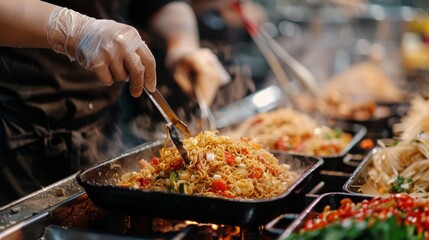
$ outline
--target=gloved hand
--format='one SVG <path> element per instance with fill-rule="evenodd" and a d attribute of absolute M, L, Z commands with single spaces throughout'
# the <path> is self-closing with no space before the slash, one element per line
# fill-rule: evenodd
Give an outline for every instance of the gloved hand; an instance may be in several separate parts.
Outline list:
<path fill-rule="evenodd" d="M 49 19 L 47 34 L 48 42 L 55 51 L 69 57 L 71 61 L 77 60 L 82 66 L 96 74 L 101 84 L 108 86 L 113 84 L 114 80 L 119 81 L 127 81 L 129 77 L 129 89 L 132 96 L 137 97 L 141 95 L 144 85 L 150 91 L 154 91 L 156 83 L 155 63 L 155 59 L 135 28 L 110 20 L 100 20 L 88 17 L 72 10 L 58 7 L 53 10 Z"/>
<path fill-rule="evenodd" d="M 183 48 L 173 49 L 167 53 L 166 62 L 167 67 L 171 70 L 175 79 L 184 92 L 191 97 L 197 97 L 201 104 L 209 106 L 213 101 L 220 87 L 230 81 L 230 77 L 219 61 L 217 57 L 210 49 L 204 48 L 191 48 L 187 49 Z"/>

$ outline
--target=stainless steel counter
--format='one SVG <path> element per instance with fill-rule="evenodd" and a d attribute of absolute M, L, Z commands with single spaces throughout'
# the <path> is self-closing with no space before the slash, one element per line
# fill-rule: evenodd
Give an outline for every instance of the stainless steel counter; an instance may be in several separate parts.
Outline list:
<path fill-rule="evenodd" d="M 34 224 L 28 224 L 31 222 L 38 222 L 47 220 L 49 218 L 50 212 L 58 206 L 64 204 L 64 202 L 77 198 L 84 194 L 84 190 L 78 184 L 75 179 L 75 175 L 71 176 L 20 199 L 0 208 L 0 239 L 22 239 L 26 238 L 30 235 L 33 236 L 38 234 L 34 233 L 35 229 L 25 228 L 30 225 L 35 226 Z"/>

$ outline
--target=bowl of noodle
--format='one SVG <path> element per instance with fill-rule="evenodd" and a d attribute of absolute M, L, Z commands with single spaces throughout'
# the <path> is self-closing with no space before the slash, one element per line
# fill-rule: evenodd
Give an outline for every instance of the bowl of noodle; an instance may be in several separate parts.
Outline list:
<path fill-rule="evenodd" d="M 323 162 L 321 158 L 280 154 L 273 154 L 264 149 L 261 145 L 248 138 L 243 138 L 236 140 L 229 137 L 220 135 L 217 131 L 206 131 L 198 134 L 194 137 L 183 139 L 184 145 L 191 160 L 189 164 L 185 164 L 176 148 L 172 147 L 167 140 L 163 143 L 159 141 L 143 145 L 118 157 L 111 159 L 79 172 L 76 177 L 80 185 L 84 187 L 90 199 L 98 206 L 114 211 L 125 213 L 172 219 L 190 220 L 207 223 L 217 223 L 244 226 L 252 225 L 257 226 L 269 221 L 286 208 L 300 203 L 295 200 L 296 195 L 307 181 Z"/>

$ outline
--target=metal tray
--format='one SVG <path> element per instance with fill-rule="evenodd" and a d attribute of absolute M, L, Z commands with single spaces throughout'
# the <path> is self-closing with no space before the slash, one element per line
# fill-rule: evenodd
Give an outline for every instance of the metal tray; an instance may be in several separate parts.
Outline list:
<path fill-rule="evenodd" d="M 407 102 L 398 102 L 394 103 L 378 103 L 376 107 L 384 108 L 388 111 L 386 115 L 379 116 L 375 116 L 369 119 L 365 120 L 359 120 L 347 118 L 343 118 L 334 116 L 327 116 L 330 120 L 335 122 L 340 123 L 356 124 L 363 125 L 374 140 L 378 138 L 383 138 L 392 137 L 393 133 L 392 132 L 393 125 L 399 122 L 401 117 L 408 111 L 409 105 Z"/>
<path fill-rule="evenodd" d="M 343 187 L 343 190 L 349 193 L 362 194 L 359 190 L 362 185 L 366 183 L 367 175 L 369 169 L 372 165 L 372 158 L 377 151 L 381 151 L 379 147 L 376 147 L 366 155 L 366 156 L 358 166 L 352 174 L 351 176 L 346 182 Z"/>
<path fill-rule="evenodd" d="M 303 223 L 308 219 L 313 217 L 317 214 L 323 212 L 325 206 L 329 205 L 333 209 L 338 209 L 341 205 L 341 200 L 345 198 L 350 198 L 354 203 L 360 202 L 366 199 L 370 199 L 373 197 L 369 196 L 338 192 L 334 192 L 332 193 L 328 193 L 321 195 L 317 198 L 300 214 L 298 216 L 285 230 L 279 229 L 275 227 L 279 221 L 281 221 L 285 217 L 289 217 L 285 214 L 278 217 L 272 221 L 265 225 L 265 230 L 273 234 L 279 234 L 280 232 L 280 237 L 277 239 L 287 239 L 292 233 L 297 231 L 301 228 Z"/>
<path fill-rule="evenodd" d="M 366 136 L 367 130 L 363 125 L 357 124 L 352 124 L 343 122 L 341 123 L 337 123 L 334 125 L 329 125 L 329 127 L 337 127 L 341 128 L 344 132 L 349 133 L 353 136 L 349 144 L 339 153 L 334 155 L 324 156 L 320 156 L 324 161 L 323 165 L 320 168 L 321 170 L 336 171 L 352 172 L 355 167 L 349 165 L 344 162 L 344 158 L 351 149 L 355 146 Z M 272 150 L 273 153 L 282 152 L 278 150 Z"/>
<path fill-rule="evenodd" d="M 95 166 L 79 172 L 76 177 L 77 181 L 86 191 L 90 199 L 98 206 L 109 210 L 132 215 L 136 214 L 170 219 L 191 220 L 207 223 L 215 223 L 242 226 L 258 226 L 264 224 L 280 214 L 286 208 L 299 204 L 294 196 L 297 196 L 305 183 L 323 162 L 322 158 L 291 155 L 282 153 L 274 153 L 280 162 L 289 164 L 293 170 L 299 173 L 300 177 L 282 194 L 276 197 L 264 200 L 239 200 L 197 196 L 165 192 L 159 192 L 117 187 L 115 184 L 123 173 L 139 170 L 138 161 L 143 158 L 148 159 L 152 156 L 159 155 L 158 151 L 163 145 L 159 142 L 154 142 L 135 149 L 118 157 L 106 161 Z"/>

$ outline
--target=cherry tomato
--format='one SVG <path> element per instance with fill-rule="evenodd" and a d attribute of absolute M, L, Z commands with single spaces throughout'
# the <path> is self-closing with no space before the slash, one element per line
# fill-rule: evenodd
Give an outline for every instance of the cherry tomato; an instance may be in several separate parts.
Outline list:
<path fill-rule="evenodd" d="M 274 146 L 275 149 L 285 151 L 289 151 L 289 143 L 288 138 L 287 136 L 279 138 L 275 143 Z"/>
<path fill-rule="evenodd" d="M 293 148 L 293 151 L 298 152 L 302 152 L 304 150 L 305 142 L 301 142 Z"/>
<path fill-rule="evenodd" d="M 177 170 L 181 168 L 182 167 L 184 162 L 182 158 L 177 158 L 175 159 L 170 162 L 170 166 L 173 170 Z"/>
<path fill-rule="evenodd" d="M 255 167 L 252 171 L 249 176 L 251 178 L 257 179 L 261 178 L 263 174 L 263 170 L 261 168 L 257 167 Z"/>
<path fill-rule="evenodd" d="M 140 186 L 145 186 L 149 184 L 150 182 L 150 180 L 146 178 L 139 178 L 138 181 L 140 184 Z"/>
<path fill-rule="evenodd" d="M 159 162 L 160 158 L 155 156 L 154 155 L 151 159 L 151 161 L 152 165 L 156 165 L 155 166 L 159 164 Z"/>
<path fill-rule="evenodd" d="M 228 165 L 233 165 L 235 162 L 235 156 L 232 154 L 228 152 L 225 152 L 225 160 Z"/>
<path fill-rule="evenodd" d="M 363 139 L 360 143 L 359 146 L 361 149 L 368 150 L 372 149 L 374 146 L 375 145 L 372 139 L 368 138 L 365 138 L 367 139 Z"/>
<path fill-rule="evenodd" d="M 236 198 L 234 196 L 226 192 L 219 192 L 220 194 L 221 195 L 227 198 Z"/>
<path fill-rule="evenodd" d="M 212 186 L 211 186 L 213 191 L 216 192 L 220 192 L 218 191 L 222 192 L 227 190 L 228 188 L 227 182 L 221 179 L 217 179 L 213 181 Z"/>

